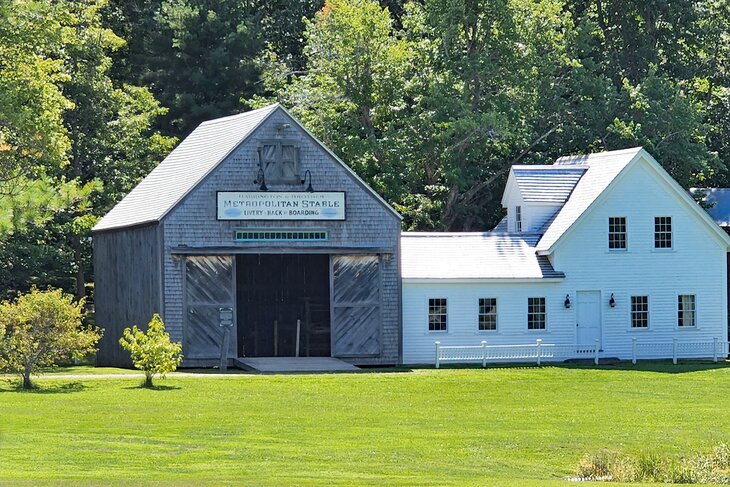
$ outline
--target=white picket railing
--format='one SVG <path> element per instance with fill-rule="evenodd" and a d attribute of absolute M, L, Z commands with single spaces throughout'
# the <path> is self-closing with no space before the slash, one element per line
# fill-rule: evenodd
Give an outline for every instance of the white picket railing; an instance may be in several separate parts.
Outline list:
<path fill-rule="evenodd" d="M 730 343 L 725 341 L 720 341 L 717 337 L 712 340 L 680 342 L 676 337 L 670 342 L 638 342 L 637 338 L 632 338 L 632 363 L 635 364 L 638 358 L 666 358 L 671 357 L 674 364 L 676 364 L 679 358 L 707 358 L 712 357 L 714 362 L 718 361 L 720 357 L 727 357 L 730 349 Z"/>
<path fill-rule="evenodd" d="M 540 366 L 543 359 L 553 359 L 592 358 L 595 364 L 598 364 L 599 354 L 599 344 L 597 339 L 593 345 L 577 345 L 545 344 L 538 338 L 534 344 L 494 345 L 488 345 L 486 341 L 482 341 L 480 345 L 468 346 L 442 346 L 439 342 L 435 342 L 436 348 L 436 357 L 435 366 L 439 369 L 441 362 L 473 362 L 481 360 L 482 366 L 486 366 L 487 361 L 526 362 L 534 362 Z"/>
<path fill-rule="evenodd" d="M 443 362 L 472 362 L 481 361 L 484 368 L 488 361 L 523 362 L 534 362 L 539 366 L 543 360 L 591 359 L 598 365 L 600 349 L 598 339 L 594 344 L 584 345 L 552 344 L 544 343 L 539 339 L 533 344 L 488 345 L 485 340 L 478 345 L 456 346 L 445 346 L 436 341 L 435 365 L 438 369 Z M 671 357 L 675 365 L 679 358 L 712 358 L 716 362 L 722 357 L 728 356 L 730 349 L 730 342 L 722 341 L 716 338 L 710 341 L 679 342 L 676 338 L 670 342 L 639 342 L 636 338 L 632 338 L 632 363 L 636 363 L 637 359 L 667 358 Z"/>

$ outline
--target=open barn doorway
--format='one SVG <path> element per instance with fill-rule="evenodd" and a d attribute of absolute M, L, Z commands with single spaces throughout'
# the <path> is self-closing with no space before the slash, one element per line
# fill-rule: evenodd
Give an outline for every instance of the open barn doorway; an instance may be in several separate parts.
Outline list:
<path fill-rule="evenodd" d="M 245 254 L 236 256 L 236 297 L 239 357 L 296 357 L 329 357 L 331 353 L 330 336 L 330 300 L 329 255 L 313 254 Z"/>

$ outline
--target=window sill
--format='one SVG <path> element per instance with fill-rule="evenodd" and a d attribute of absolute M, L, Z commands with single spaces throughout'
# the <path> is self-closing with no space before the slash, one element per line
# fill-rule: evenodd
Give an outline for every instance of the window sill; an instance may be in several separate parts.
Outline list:
<path fill-rule="evenodd" d="M 649 327 L 640 328 L 636 327 L 638 328 L 630 328 L 627 330 L 627 333 L 645 333 L 651 331 L 651 328 Z"/>
<path fill-rule="evenodd" d="M 428 331 L 423 334 L 426 336 L 428 336 L 434 334 L 448 334 L 448 330 L 431 330 L 433 331 Z"/>
<path fill-rule="evenodd" d="M 605 251 L 606 254 L 630 254 L 631 252 L 627 249 L 610 249 Z"/>
<path fill-rule="evenodd" d="M 502 334 L 498 331 L 500 330 L 478 330 L 474 332 L 474 335 L 495 335 Z"/>
<path fill-rule="evenodd" d="M 695 324 L 695 326 L 675 326 L 675 330 L 680 331 L 688 331 L 692 330 L 694 331 L 698 330 L 698 328 Z"/>
<path fill-rule="evenodd" d="M 653 253 L 676 253 L 676 250 L 672 248 L 662 249 L 653 248 L 651 251 Z"/>

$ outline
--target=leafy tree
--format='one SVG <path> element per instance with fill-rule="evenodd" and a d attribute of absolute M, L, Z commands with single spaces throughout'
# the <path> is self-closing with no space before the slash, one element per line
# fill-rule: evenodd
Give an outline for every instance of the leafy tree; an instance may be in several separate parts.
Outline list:
<path fill-rule="evenodd" d="M 101 10 L 105 5 L 105 1 L 66 1 L 69 18 L 63 59 L 71 78 L 62 85 L 65 96 L 73 102 L 73 107 L 63 114 L 71 143 L 69 163 L 58 176 L 94 186 L 70 201 L 53 223 L 61 226 L 65 239 L 62 244 L 70 249 L 76 276 L 74 290 L 78 299 L 84 296 L 87 274 L 91 269 L 90 231 L 98 216 L 102 215 L 124 196 L 138 182 L 172 149 L 175 139 L 163 136 L 151 128 L 155 120 L 166 113 L 147 88 L 124 84 L 120 85 L 111 78 L 112 55 L 126 43 L 111 30 L 102 26 Z"/>
<path fill-rule="evenodd" d="M 30 0 L 0 1 L 0 18 L 4 19 L 0 24 L 0 206 L 7 208 L 32 185 L 31 180 L 44 178 L 48 168 L 59 169 L 67 160 L 70 143 L 62 118 L 63 112 L 73 105 L 63 96 L 60 84 L 69 79 L 62 62 L 56 55 L 58 46 L 62 39 L 62 9 L 55 3 Z M 43 206 L 41 202 L 26 200 L 22 206 L 13 209 L 15 218 L 23 218 L 22 211 L 34 212 Z"/>
<path fill-rule="evenodd" d="M 126 328 L 123 332 L 123 336 L 119 341 L 122 347 L 130 352 L 133 364 L 138 369 L 144 371 L 145 375 L 144 387 L 153 387 L 153 377 L 158 374 L 164 378 L 166 373 L 175 371 L 182 360 L 182 344 L 178 342 L 171 342 L 169 334 L 165 330 L 164 324 L 158 314 L 154 314 L 146 332 L 142 331 L 135 325 L 131 328 Z"/>
<path fill-rule="evenodd" d="M 26 233 L 39 234 L 29 226 L 46 227 L 45 235 L 58 249 L 57 256 L 71 256 L 71 262 L 61 258 L 52 264 L 54 276 L 72 272 L 76 278 L 63 289 L 73 290 L 77 298 L 85 296 L 85 288 L 91 269 L 90 230 L 97 218 L 128 192 L 172 147 L 175 141 L 152 130 L 152 123 L 165 111 L 146 88 L 118 83 L 111 78 L 112 55 L 124 45 L 124 40 L 100 24 L 104 0 L 67 0 L 52 3 L 15 0 L 8 12 L 10 23 L 0 27 L 0 55 L 7 57 L 0 64 L 0 119 L 8 120 L 7 131 L 0 133 L 0 146 L 7 145 L 6 150 L 0 150 L 0 228 L 3 248 L 9 257 L 21 256 L 33 244 Z M 52 269 L 29 269 L 30 277 L 41 276 Z M 9 261 L 3 268 L 24 268 L 21 262 Z M 4 295 L 14 278 L 0 283 Z M 44 240 L 37 240 L 36 254 L 47 244 Z M 16 253 L 12 247 L 16 241 L 23 247 Z M 29 280 L 16 289 L 27 289 Z M 27 67 L 35 67 L 33 72 L 25 73 Z M 37 282 L 43 287 L 49 282 Z"/>
<path fill-rule="evenodd" d="M 81 358 L 95 351 L 102 333 L 99 328 L 83 325 L 84 304 L 83 300 L 74 303 L 72 296 L 63 294 L 60 289 L 45 291 L 33 289 L 29 293 L 21 295 L 15 301 L 3 301 L 0 305 L 0 366 L 6 370 L 21 376 L 23 388 L 32 388 L 31 375 L 38 375 L 43 367 L 53 366 L 58 360 L 69 358 Z"/>

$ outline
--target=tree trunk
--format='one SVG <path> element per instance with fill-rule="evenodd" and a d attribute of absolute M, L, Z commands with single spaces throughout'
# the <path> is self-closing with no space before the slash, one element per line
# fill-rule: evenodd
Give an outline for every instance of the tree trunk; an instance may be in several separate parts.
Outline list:
<path fill-rule="evenodd" d="M 33 383 L 32 383 L 30 375 L 31 375 L 29 371 L 25 371 L 23 375 L 23 381 L 22 388 L 25 389 L 32 389 L 33 387 Z"/>
<path fill-rule="evenodd" d="M 153 375 L 150 373 L 146 373 L 144 382 L 143 387 L 150 388 L 154 387 L 153 386 Z"/>

